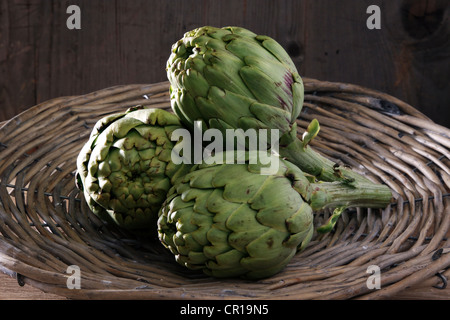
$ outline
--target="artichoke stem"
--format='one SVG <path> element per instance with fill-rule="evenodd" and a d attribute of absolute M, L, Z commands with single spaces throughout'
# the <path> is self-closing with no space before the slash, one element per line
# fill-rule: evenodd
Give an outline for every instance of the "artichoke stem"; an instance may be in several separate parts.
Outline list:
<path fill-rule="evenodd" d="M 309 145 L 305 146 L 301 140 L 296 137 L 291 137 L 290 134 L 283 137 L 285 143 L 281 144 L 279 152 L 282 157 L 293 163 L 306 173 L 314 175 L 318 180 L 327 182 L 338 181 L 344 182 L 351 184 L 354 182 L 373 183 L 368 179 L 361 175 L 347 168 L 341 167 L 312 149 Z"/>
<path fill-rule="evenodd" d="M 389 188 L 385 185 L 372 183 L 354 182 L 353 186 L 351 187 L 344 183 L 340 182 L 323 182 L 319 183 L 313 183 L 310 185 L 311 189 L 310 197 L 309 201 L 312 209 L 317 210 L 325 208 L 350 207 L 380 208 L 384 208 L 391 202 L 392 194 Z"/>

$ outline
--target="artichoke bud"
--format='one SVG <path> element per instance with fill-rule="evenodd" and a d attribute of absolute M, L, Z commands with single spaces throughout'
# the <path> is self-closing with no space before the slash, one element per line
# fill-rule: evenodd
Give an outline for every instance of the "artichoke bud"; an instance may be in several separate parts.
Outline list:
<path fill-rule="evenodd" d="M 107 116 L 99 120 L 94 127 L 89 138 L 78 155 L 76 181 L 90 209 L 101 218 L 136 233 L 144 235 L 156 235 L 156 223 L 158 212 L 175 180 L 184 175 L 189 169 L 191 165 L 183 163 L 176 164 L 171 161 L 171 151 L 174 147 L 187 142 L 180 141 L 176 143 L 171 140 L 172 133 L 178 128 L 183 128 L 178 118 L 173 114 L 161 109 L 146 109 L 138 107 L 130 109 L 125 112 Z"/>
<path fill-rule="evenodd" d="M 240 277 L 254 279 L 269 277 L 279 272 L 286 266 L 297 251 L 307 246 L 314 232 L 312 210 L 302 196 L 292 185 L 292 165 L 280 159 L 278 171 L 270 175 L 263 175 L 255 168 L 263 166 L 259 163 L 252 163 L 258 159 L 244 154 L 245 162 L 239 163 L 195 164 L 190 171 L 171 188 L 170 194 L 159 211 L 158 234 L 160 240 L 174 255 L 177 262 L 191 269 L 199 269 L 214 277 Z M 238 152 L 234 152 L 234 157 L 239 157 Z M 301 171 L 297 169 L 296 174 L 301 175 Z"/>
<path fill-rule="evenodd" d="M 185 33 L 184 37 L 175 43 L 166 66 L 167 75 L 171 85 L 171 103 L 173 110 L 186 125 L 192 127 L 195 121 L 202 119 L 210 128 L 221 121 L 236 129 L 238 124 L 236 119 L 243 121 L 247 118 L 257 119 L 270 129 L 272 123 L 283 123 L 276 127 L 283 130 L 280 135 L 284 134 L 288 130 L 300 113 L 303 105 L 303 83 L 294 64 L 282 47 L 274 40 L 269 37 L 257 35 L 250 31 L 243 28 L 234 27 L 218 28 L 206 26 Z M 262 114 L 250 108 L 255 104 L 264 105 L 276 111 L 270 113 L 271 117 L 267 117 L 267 112 Z M 225 93 L 221 96 L 230 101 L 218 103 L 217 94 L 211 91 L 219 89 Z"/>

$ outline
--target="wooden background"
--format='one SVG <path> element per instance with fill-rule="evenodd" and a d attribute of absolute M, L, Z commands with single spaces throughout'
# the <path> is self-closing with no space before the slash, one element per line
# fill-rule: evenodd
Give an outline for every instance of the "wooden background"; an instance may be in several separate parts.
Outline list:
<path fill-rule="evenodd" d="M 166 80 L 165 65 L 172 44 L 182 36 L 184 32 L 203 25 L 225 26 L 234 25 L 245 27 L 259 34 L 269 35 L 281 43 L 290 54 L 302 75 L 322 80 L 349 82 L 365 86 L 391 94 L 411 104 L 438 123 L 450 127 L 449 94 L 450 57 L 449 22 L 449 0 L 187 0 L 0 0 L 0 121 L 6 120 L 36 104 L 54 97 L 83 94 L 117 84 L 150 83 Z M 73 3 L 81 8 L 81 30 L 70 30 L 66 27 L 67 7 Z M 373 3 L 381 8 L 381 30 L 370 30 L 366 27 L 367 7 Z"/>

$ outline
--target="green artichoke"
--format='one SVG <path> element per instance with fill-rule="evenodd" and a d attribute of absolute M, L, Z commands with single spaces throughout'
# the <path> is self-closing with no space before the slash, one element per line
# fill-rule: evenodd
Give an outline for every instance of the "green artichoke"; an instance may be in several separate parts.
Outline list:
<path fill-rule="evenodd" d="M 296 120 L 300 113 L 303 105 L 304 91 L 302 80 L 293 62 L 280 44 L 268 36 L 257 35 L 247 29 L 236 27 L 217 28 L 206 26 L 188 32 L 174 44 L 166 66 L 167 75 L 170 82 L 171 105 L 173 110 L 186 125 L 192 127 L 196 121 L 202 121 L 204 128 L 215 128 L 221 130 L 240 128 L 244 130 L 251 129 L 279 129 L 280 145 L 279 154 L 294 163 L 302 170 L 316 176 L 320 181 L 354 181 L 369 182 L 366 178 L 346 168 L 338 168 L 335 163 L 317 153 L 308 146 L 309 139 L 300 140 L 297 136 Z M 305 137 L 314 137 L 318 129 L 318 124 L 316 120 L 312 129 L 317 130 L 311 134 L 306 133 Z"/>
<path fill-rule="evenodd" d="M 225 28 L 203 27 L 189 32 L 173 46 L 172 53 L 167 62 L 167 73 L 171 86 L 171 98 L 173 110 L 183 121 L 192 126 L 195 120 L 203 120 L 207 126 L 223 129 L 245 126 L 250 127 L 258 126 L 267 127 L 267 121 L 277 120 L 273 123 L 283 132 L 290 131 L 289 124 L 293 123 L 302 110 L 304 89 L 302 80 L 289 56 L 277 42 L 266 36 L 258 36 L 246 29 L 234 27 Z M 259 119 L 254 114 L 267 117 Z"/>
<path fill-rule="evenodd" d="M 201 269 L 207 274 L 217 277 L 241 277 L 251 279 L 257 279 L 271 276 L 282 270 L 296 253 L 306 247 L 314 233 L 313 218 L 313 211 L 328 207 L 337 207 L 340 213 L 343 207 L 361 204 L 362 197 L 353 202 L 357 197 L 348 194 L 348 187 L 333 182 L 323 183 L 316 183 L 315 178 L 304 173 L 290 162 L 280 159 L 277 172 L 270 174 L 260 174 L 262 164 L 247 154 L 245 163 L 234 163 L 196 164 L 188 173 L 174 185 L 160 211 L 158 222 L 158 236 L 163 245 L 173 253 L 177 262 L 190 269 Z M 334 225 L 337 214 L 329 224 Z M 324 231 L 331 229 L 325 225 Z"/>
<path fill-rule="evenodd" d="M 178 118 L 173 114 L 161 109 L 146 109 L 137 106 L 122 113 L 106 116 L 98 121 L 92 131 L 89 139 L 78 154 L 76 180 L 78 188 L 83 191 L 84 197 L 88 205 L 93 212 L 105 221 L 112 222 L 125 229 L 141 234 L 156 235 L 156 223 L 159 209 L 174 181 L 189 170 L 189 165 L 183 163 L 179 164 L 174 164 L 171 159 L 171 152 L 174 147 L 174 143 L 170 138 L 173 131 L 181 127 Z"/>
<path fill-rule="evenodd" d="M 313 234 L 313 220 L 312 209 L 292 187 L 292 176 L 288 166 L 284 163 L 274 175 L 260 175 L 260 165 L 247 163 L 240 164 L 198 164 L 172 188 L 167 200 L 161 209 L 158 221 L 158 232 L 161 242 L 175 254 L 177 262 L 191 269 L 202 269 L 206 273 L 216 277 L 230 277 L 261 278 L 270 276 L 281 271 L 299 249 L 306 246 Z"/>

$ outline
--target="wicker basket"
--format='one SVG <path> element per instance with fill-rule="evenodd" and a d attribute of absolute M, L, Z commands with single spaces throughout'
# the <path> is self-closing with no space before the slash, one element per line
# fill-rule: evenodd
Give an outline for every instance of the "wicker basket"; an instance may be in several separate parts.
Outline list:
<path fill-rule="evenodd" d="M 345 211 L 332 233 L 315 236 L 305 252 L 297 254 L 284 271 L 270 278 L 254 282 L 237 279 L 219 280 L 182 268 L 159 243 L 141 241 L 121 231 L 106 227 L 88 209 L 74 183 L 76 157 L 96 121 L 107 114 L 118 112 L 135 105 L 169 109 L 168 83 L 116 86 L 81 96 L 57 98 L 38 105 L 2 124 L 0 132 L 0 269 L 23 282 L 47 292 L 75 299 L 323 299 L 450 298 L 450 289 L 445 286 L 450 273 L 450 130 L 435 123 L 407 104 L 386 94 L 349 84 L 325 82 L 305 78 L 305 106 L 298 122 L 300 131 L 313 119 L 317 118 L 322 126 L 319 135 L 311 144 L 315 149 L 333 160 L 350 167 L 374 181 L 387 184 L 393 192 L 395 198 L 386 210 L 354 209 Z M 79 266 L 81 276 L 81 289 L 68 289 L 67 284 L 72 274 L 67 269 L 73 265 Z M 373 288 L 370 284 L 372 265 L 380 269 L 381 289 Z M 316 223 L 321 223 L 329 213 L 325 211 L 316 215 Z"/>

